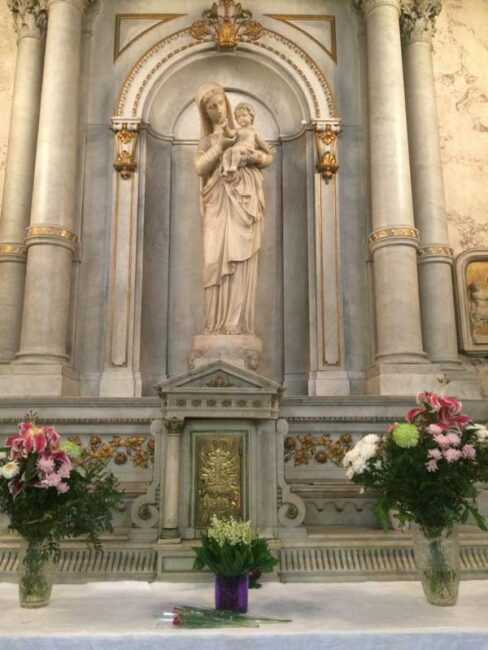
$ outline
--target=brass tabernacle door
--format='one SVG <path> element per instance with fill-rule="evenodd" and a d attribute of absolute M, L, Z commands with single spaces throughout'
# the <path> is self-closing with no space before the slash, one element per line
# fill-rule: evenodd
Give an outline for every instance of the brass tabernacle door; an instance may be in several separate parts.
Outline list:
<path fill-rule="evenodd" d="M 219 432 L 213 433 L 194 432 L 194 466 L 195 470 L 194 499 L 194 526 L 196 529 L 209 527 L 211 517 L 214 513 L 218 517 L 233 517 L 237 519 L 244 519 L 246 513 L 243 459 L 246 435 L 246 430 L 233 433 Z"/>

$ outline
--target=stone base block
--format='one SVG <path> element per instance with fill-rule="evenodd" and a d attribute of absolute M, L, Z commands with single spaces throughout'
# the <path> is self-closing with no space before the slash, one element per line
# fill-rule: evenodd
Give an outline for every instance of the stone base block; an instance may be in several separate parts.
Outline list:
<path fill-rule="evenodd" d="M 100 397 L 139 397 L 142 393 L 142 384 L 140 374 L 126 370 L 119 372 L 115 370 L 106 370 L 103 374 L 100 384 Z"/>
<path fill-rule="evenodd" d="M 415 395 L 419 392 L 426 390 L 434 391 L 438 392 L 442 387 L 438 378 L 442 376 L 443 372 L 439 365 L 426 363 L 397 364 L 393 363 L 378 363 L 367 371 L 366 378 L 366 390 L 368 395 L 401 395 L 410 396 Z"/>
<path fill-rule="evenodd" d="M 479 399 L 482 397 L 480 383 L 474 366 L 449 366 L 441 363 L 442 373 L 443 371 L 450 382 L 444 392 L 448 395 L 455 396 L 460 399 Z"/>
<path fill-rule="evenodd" d="M 311 396 L 339 396 L 350 395 L 350 384 L 347 372 L 343 371 L 318 371 L 310 374 L 308 382 L 308 394 Z"/>
<path fill-rule="evenodd" d="M 260 338 L 253 335 L 211 335 L 198 335 L 193 337 L 192 350 L 189 361 L 190 368 L 196 368 L 218 360 L 225 361 L 239 367 L 254 370 L 258 368 L 262 353 L 262 342 Z"/>
<path fill-rule="evenodd" d="M 79 382 L 78 373 L 71 368 L 62 364 L 11 364 L 7 365 L 0 365 L 0 396 L 5 397 L 79 396 Z"/>

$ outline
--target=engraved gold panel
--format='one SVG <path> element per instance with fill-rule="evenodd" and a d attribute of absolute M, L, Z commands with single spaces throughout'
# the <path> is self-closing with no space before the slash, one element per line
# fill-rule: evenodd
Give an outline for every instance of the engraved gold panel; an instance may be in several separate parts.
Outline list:
<path fill-rule="evenodd" d="M 468 301 L 469 317 L 469 325 L 474 343 L 484 345 L 488 344 L 488 260 L 479 260 L 471 262 L 467 265 L 465 274 L 466 280 L 466 293 Z"/>
<path fill-rule="evenodd" d="M 195 442 L 195 528 L 203 528 L 209 525 L 211 516 L 243 518 L 243 496 L 244 492 L 243 479 L 243 457 L 244 435 L 224 435 L 220 434 L 196 434 Z"/>

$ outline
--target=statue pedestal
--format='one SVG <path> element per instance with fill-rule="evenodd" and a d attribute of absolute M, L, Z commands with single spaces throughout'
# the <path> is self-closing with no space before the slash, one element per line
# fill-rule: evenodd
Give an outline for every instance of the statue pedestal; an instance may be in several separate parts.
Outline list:
<path fill-rule="evenodd" d="M 193 336 L 192 351 L 189 361 L 190 368 L 196 368 L 218 360 L 225 361 L 239 367 L 253 370 L 257 370 L 262 353 L 262 342 L 260 338 L 253 335 L 238 335 L 205 334 Z"/>

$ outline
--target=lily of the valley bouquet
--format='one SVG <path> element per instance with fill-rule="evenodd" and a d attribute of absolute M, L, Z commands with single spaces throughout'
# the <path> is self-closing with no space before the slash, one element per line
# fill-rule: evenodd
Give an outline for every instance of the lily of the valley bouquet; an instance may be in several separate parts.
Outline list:
<path fill-rule="evenodd" d="M 202 546 L 194 549 L 196 556 L 193 569 L 202 569 L 206 564 L 217 576 L 241 576 L 246 575 L 253 571 L 267 572 L 272 571 L 277 562 L 269 550 L 267 541 L 251 528 L 250 522 L 241 522 L 234 519 L 219 519 L 214 514 L 211 518 L 211 526 L 201 534 Z"/>
<path fill-rule="evenodd" d="M 455 522 L 466 522 L 471 514 L 480 528 L 486 530 L 485 522 L 476 505 L 476 483 L 488 480 L 488 430 L 484 426 L 474 423 L 469 416 L 461 413 L 462 403 L 456 399 L 431 392 L 422 392 L 417 397 L 418 406 L 408 411 L 405 423 L 393 423 L 383 437 L 371 433 L 362 438 L 344 457 L 343 462 L 347 477 L 378 494 L 376 512 L 383 527 L 388 528 L 388 516 L 391 511 L 396 511 L 400 524 L 412 521 L 419 525 L 426 535 L 432 537 L 442 529 L 451 529 Z"/>
<path fill-rule="evenodd" d="M 10 529 L 17 532 L 26 542 L 25 554 L 19 562 L 21 605 L 31 607 L 47 604 L 48 598 L 45 593 L 48 586 L 42 575 L 43 568 L 49 561 L 56 562 L 60 554 L 60 540 L 86 535 L 89 544 L 97 549 L 101 547 L 98 535 L 102 532 L 111 531 L 112 509 L 119 504 L 121 497 L 114 474 L 106 471 L 106 461 L 94 458 L 85 452 L 79 444 L 68 440 L 63 441 L 52 426 L 39 426 L 34 415 L 19 424 L 18 434 L 7 438 L 6 445 L 0 453 L 0 511 L 8 516 Z"/>

